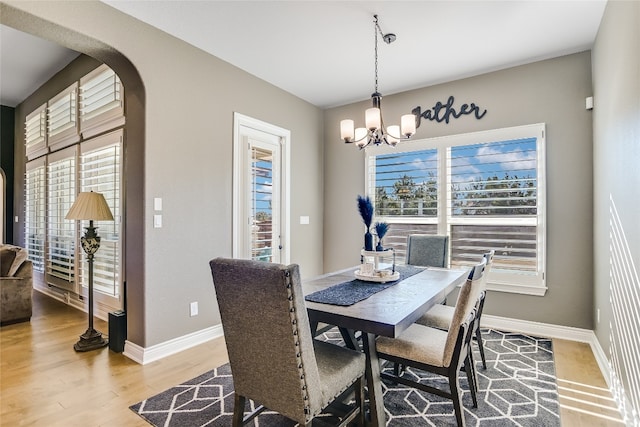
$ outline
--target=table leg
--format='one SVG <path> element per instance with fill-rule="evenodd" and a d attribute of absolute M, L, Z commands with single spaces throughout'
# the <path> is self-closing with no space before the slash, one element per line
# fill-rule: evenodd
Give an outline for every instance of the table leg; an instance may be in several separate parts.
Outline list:
<path fill-rule="evenodd" d="M 356 339 L 354 331 L 343 327 L 339 327 L 339 330 L 347 348 L 360 351 L 361 349 Z"/>
<path fill-rule="evenodd" d="M 366 357 L 366 373 L 370 412 L 370 426 L 382 427 L 386 424 L 384 408 L 383 395 L 380 377 L 380 368 L 379 361 L 375 347 L 375 334 L 362 332 L 362 341 L 363 347 Z"/>

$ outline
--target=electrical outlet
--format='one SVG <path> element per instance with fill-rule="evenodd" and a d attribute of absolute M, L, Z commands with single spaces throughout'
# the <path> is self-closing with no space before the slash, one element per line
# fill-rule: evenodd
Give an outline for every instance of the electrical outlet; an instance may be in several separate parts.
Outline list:
<path fill-rule="evenodd" d="M 191 317 L 199 315 L 198 314 L 198 302 L 191 302 L 190 305 L 190 315 Z"/>

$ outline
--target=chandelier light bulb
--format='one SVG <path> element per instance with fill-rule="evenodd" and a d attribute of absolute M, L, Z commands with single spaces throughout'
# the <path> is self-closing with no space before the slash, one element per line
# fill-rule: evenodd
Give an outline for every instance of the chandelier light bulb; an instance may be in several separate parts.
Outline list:
<path fill-rule="evenodd" d="M 381 113 L 379 108 L 372 107 L 366 110 L 365 113 L 365 118 L 366 128 L 373 132 L 374 131 L 381 128 Z"/>
<path fill-rule="evenodd" d="M 354 121 L 351 119 L 345 119 L 340 122 L 341 139 L 342 139 L 346 142 L 352 142 L 354 138 Z"/>
<path fill-rule="evenodd" d="M 401 116 L 401 121 L 402 135 L 408 138 L 412 137 L 416 132 L 416 120 L 415 115 L 411 114 Z"/>

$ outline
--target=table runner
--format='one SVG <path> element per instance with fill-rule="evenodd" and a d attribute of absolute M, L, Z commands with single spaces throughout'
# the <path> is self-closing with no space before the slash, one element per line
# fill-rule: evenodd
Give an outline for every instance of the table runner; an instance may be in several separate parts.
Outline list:
<path fill-rule="evenodd" d="M 304 299 L 308 301 L 335 305 L 346 306 L 352 305 L 396 284 L 407 278 L 425 270 L 425 267 L 419 267 L 406 265 L 404 266 L 395 266 L 400 275 L 399 279 L 395 281 L 382 283 L 376 282 L 370 282 L 357 279 L 337 284 L 325 289 L 309 294 Z"/>

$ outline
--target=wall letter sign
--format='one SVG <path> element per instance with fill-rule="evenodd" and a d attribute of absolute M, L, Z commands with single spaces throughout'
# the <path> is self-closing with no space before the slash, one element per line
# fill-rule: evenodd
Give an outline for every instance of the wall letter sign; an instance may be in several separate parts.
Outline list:
<path fill-rule="evenodd" d="M 421 119 L 449 123 L 451 117 L 456 119 L 463 115 L 475 114 L 476 119 L 480 120 L 487 113 L 486 109 L 480 112 L 480 107 L 474 103 L 468 104 L 462 104 L 458 112 L 453 106 L 454 100 L 454 96 L 450 96 L 445 105 L 438 101 L 435 106 L 423 112 L 420 106 L 413 109 L 412 112 L 416 117 L 416 128 L 420 126 Z"/>

